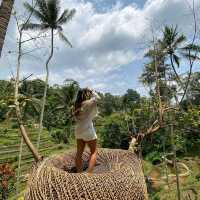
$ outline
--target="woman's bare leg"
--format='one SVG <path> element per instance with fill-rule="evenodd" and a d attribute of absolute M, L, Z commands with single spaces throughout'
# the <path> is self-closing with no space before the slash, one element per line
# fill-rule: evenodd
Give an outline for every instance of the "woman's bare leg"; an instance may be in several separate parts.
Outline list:
<path fill-rule="evenodd" d="M 90 153 L 91 152 L 89 164 L 87 172 L 90 173 L 92 173 L 96 163 L 97 152 L 96 143 L 97 143 L 96 140 L 91 140 L 93 141 L 88 141 L 87 143 L 90 149 Z"/>
<path fill-rule="evenodd" d="M 86 143 L 82 140 L 81 139 L 77 139 L 77 150 L 75 162 L 77 171 L 77 173 L 79 173 L 83 171 L 82 161 L 82 157 Z"/>

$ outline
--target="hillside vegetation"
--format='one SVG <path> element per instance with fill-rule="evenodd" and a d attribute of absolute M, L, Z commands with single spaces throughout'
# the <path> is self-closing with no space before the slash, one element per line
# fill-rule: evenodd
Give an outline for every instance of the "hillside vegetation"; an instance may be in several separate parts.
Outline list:
<path fill-rule="evenodd" d="M 14 171 L 16 175 L 14 186 L 10 193 L 10 200 L 13 195 L 13 199 L 25 189 L 26 182 L 27 178 L 27 175 L 30 173 L 32 165 L 33 165 L 34 159 L 32 154 L 24 143 L 23 144 L 22 146 L 21 163 L 20 169 L 18 169 L 19 158 L 20 148 L 20 144 L 21 142 L 18 128 L 12 128 L 12 123 L 0 123 L 0 165 L 4 163 L 8 163 L 12 168 Z M 69 144 L 67 145 L 63 143 L 60 144 L 56 143 L 54 139 L 49 135 L 48 131 L 44 130 L 42 133 L 41 138 L 41 143 L 39 152 L 45 157 L 47 157 L 51 155 L 63 152 L 68 150 L 68 149 L 73 147 L 73 143 L 72 145 Z M 33 142 L 34 145 L 36 145 L 38 133 L 38 129 L 30 128 L 28 128 L 29 134 L 30 137 Z M 17 184 L 17 176 L 19 172 L 19 181 Z"/>

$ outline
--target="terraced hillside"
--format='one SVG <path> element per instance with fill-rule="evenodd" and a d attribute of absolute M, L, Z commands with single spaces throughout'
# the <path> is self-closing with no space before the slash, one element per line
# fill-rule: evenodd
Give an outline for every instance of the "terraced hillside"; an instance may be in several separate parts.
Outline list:
<path fill-rule="evenodd" d="M 19 159 L 20 146 L 21 142 L 21 139 L 18 128 L 12 128 L 6 124 L 2 124 L 1 122 L 0 127 L 0 164 L 5 163 L 9 163 L 11 166 L 15 171 L 16 175 L 19 174 L 19 176 L 18 185 L 16 179 L 16 184 L 15 186 L 17 190 L 17 191 L 12 193 L 11 196 L 14 196 L 20 193 L 24 189 L 26 181 L 26 174 L 28 174 L 32 164 L 34 160 L 32 154 L 24 143 L 22 143 L 22 150 L 21 159 L 20 170 L 18 169 Z M 40 153 L 45 157 L 50 155 L 53 154 L 65 151 L 71 147 L 70 145 L 58 144 L 55 143 L 52 139 L 48 132 L 44 130 L 42 136 L 41 134 Z M 26 128 L 28 129 L 28 131 L 29 135 L 34 145 L 35 143 L 36 146 L 37 136 L 37 129 Z"/>

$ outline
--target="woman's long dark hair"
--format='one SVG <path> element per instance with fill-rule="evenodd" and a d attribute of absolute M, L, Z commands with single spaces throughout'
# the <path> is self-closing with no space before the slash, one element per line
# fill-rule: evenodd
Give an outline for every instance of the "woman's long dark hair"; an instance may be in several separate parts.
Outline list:
<path fill-rule="evenodd" d="M 77 97 L 75 103 L 75 110 L 74 114 L 76 118 L 78 115 L 79 115 L 81 106 L 82 106 L 82 102 L 83 102 L 91 98 L 92 94 L 92 91 L 87 88 L 83 88 L 85 89 L 80 89 L 78 92 Z"/>

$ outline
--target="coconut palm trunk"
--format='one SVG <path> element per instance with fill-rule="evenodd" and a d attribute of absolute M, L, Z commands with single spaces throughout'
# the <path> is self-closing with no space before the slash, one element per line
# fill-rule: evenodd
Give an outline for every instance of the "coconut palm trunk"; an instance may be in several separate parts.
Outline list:
<path fill-rule="evenodd" d="M 54 48 L 54 31 L 52 27 L 51 32 L 51 51 L 50 55 L 47 60 L 46 65 L 46 72 L 45 85 L 43 97 L 41 112 L 40 117 L 39 131 L 38 135 L 37 144 L 37 149 L 39 149 L 41 135 L 43 128 L 43 121 L 45 108 L 46 100 L 48 86 L 49 76 L 49 64 L 53 56 Z"/>
<path fill-rule="evenodd" d="M 3 0 L 0 7 L 0 56 L 1 58 L 1 54 L 3 47 L 5 38 L 7 30 L 7 29 L 9 22 L 12 10 L 14 4 L 14 0 Z"/>
<path fill-rule="evenodd" d="M 182 81 L 181 81 L 179 76 L 176 70 L 174 65 L 173 58 L 172 54 L 170 54 L 170 58 L 171 66 L 173 70 L 177 80 L 180 84 L 182 86 L 183 86 Z"/>

